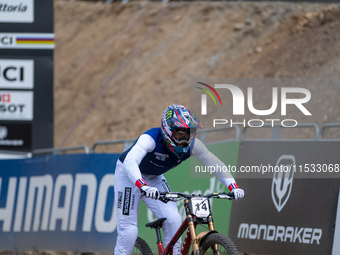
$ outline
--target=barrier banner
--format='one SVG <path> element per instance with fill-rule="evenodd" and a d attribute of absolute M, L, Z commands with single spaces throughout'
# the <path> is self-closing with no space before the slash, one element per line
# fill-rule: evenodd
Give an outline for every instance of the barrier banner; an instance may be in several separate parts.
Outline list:
<path fill-rule="evenodd" d="M 323 178 L 321 173 L 316 171 L 318 167 L 312 165 L 320 163 L 324 168 L 327 177 L 326 169 L 334 174 L 336 170 L 335 165 L 340 163 L 337 154 L 340 143 L 329 141 L 315 142 L 287 141 L 277 142 L 269 141 L 265 142 L 249 141 L 241 142 L 238 164 L 238 170 L 243 166 L 259 166 L 260 164 L 273 167 L 278 166 L 283 170 L 285 166 L 292 165 L 302 166 L 302 170 L 310 171 L 302 174 L 299 166 L 296 171 L 278 171 L 266 172 L 261 179 L 262 173 L 258 172 L 246 175 L 239 172 L 235 175 L 239 186 L 246 191 L 246 198 L 235 203 L 232 208 L 229 235 L 242 252 L 248 252 L 259 254 L 332 254 L 340 182 L 340 178 Z M 310 178 L 314 173 L 317 178 Z M 336 177 L 340 177 L 339 172 Z"/>
<path fill-rule="evenodd" d="M 113 206 L 114 202 L 114 178 L 115 164 L 120 154 L 71 154 L 69 155 L 51 155 L 26 159 L 0 160 L 0 244 L 1 250 L 16 251 L 39 250 L 44 249 L 62 251 L 95 252 L 108 252 L 112 254 L 116 239 L 116 211 Z"/>

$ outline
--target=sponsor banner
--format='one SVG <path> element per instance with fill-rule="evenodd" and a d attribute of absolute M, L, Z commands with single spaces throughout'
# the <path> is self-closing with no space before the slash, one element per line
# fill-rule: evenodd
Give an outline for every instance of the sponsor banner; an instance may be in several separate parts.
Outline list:
<path fill-rule="evenodd" d="M 7 49 L 54 49 L 54 34 L 52 33 L 1 33 L 0 31 L 0 48 Z"/>
<path fill-rule="evenodd" d="M 236 173 L 237 184 L 246 191 L 246 198 L 233 204 L 231 216 L 229 235 L 242 252 L 261 254 L 332 254 L 333 238 L 340 182 L 340 178 L 298 178 L 298 173 L 291 172 L 285 173 L 272 171 L 262 178 L 249 177 L 245 178 L 238 178 L 240 174 Z M 238 166 L 245 165 L 257 165 L 259 161 L 263 164 L 279 165 L 298 164 L 307 162 L 309 164 L 319 160 L 326 162 L 334 161 L 334 163 L 339 163 L 338 157 L 334 157 L 332 151 L 337 152 L 339 147 L 339 142 L 305 142 L 302 149 L 302 142 L 254 142 L 243 142 L 240 147 Z"/>
<path fill-rule="evenodd" d="M 36 56 L 32 55 L 22 56 L 18 56 L 4 55 L 0 60 L 0 121 L 7 121 L 11 120 L 20 125 L 23 121 L 25 125 L 28 121 L 32 120 L 31 125 L 32 126 L 31 139 L 32 145 L 30 149 L 53 148 L 53 55 L 49 56 Z M 24 95 L 19 101 L 13 101 L 16 95 Z M 19 136 L 21 131 L 18 128 Z M 10 93 L 14 95 L 6 95 Z M 41 53 L 48 53 L 46 51 Z M 32 101 L 33 97 L 33 103 L 29 103 Z"/>
<path fill-rule="evenodd" d="M 2 250 L 12 251 L 43 250 L 73 251 L 86 252 L 99 252 L 112 253 L 116 239 L 116 210 L 113 206 L 114 202 L 114 170 L 119 154 L 73 154 L 71 155 L 49 155 L 42 157 L 35 157 L 28 159 L 22 159 L 0 160 L 0 246 Z"/>
<path fill-rule="evenodd" d="M 30 150 L 32 145 L 31 138 L 32 125 L 30 124 L 12 124 L 4 123 L 0 122 L 0 150 L 11 150 L 15 149 L 16 150 L 23 149 Z"/>
<path fill-rule="evenodd" d="M 32 0 L 0 0 L 0 23 L 30 23 L 34 22 L 34 1 Z"/>
<path fill-rule="evenodd" d="M 31 133 L 31 150 L 53 147 L 53 58 L 54 40 L 55 36 L 53 32 L 53 0 L 0 0 L 0 114 L 0 121 L 5 121 L 10 123 L 15 120 L 15 124 L 26 124 L 30 121 L 31 129 L 26 131 Z M 18 130 L 18 137 L 20 137 L 20 130 Z"/>
<path fill-rule="evenodd" d="M 34 60 L 14 59 L 0 59 L 0 89 L 33 89 L 34 85 Z"/>
<path fill-rule="evenodd" d="M 8 91 L 0 90 L 0 120 L 33 120 L 33 91 L 23 91 L 19 92 L 15 91 Z"/>

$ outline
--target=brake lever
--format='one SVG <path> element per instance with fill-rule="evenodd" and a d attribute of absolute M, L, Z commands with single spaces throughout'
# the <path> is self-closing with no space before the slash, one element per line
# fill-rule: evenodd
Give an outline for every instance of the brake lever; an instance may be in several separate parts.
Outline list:
<path fill-rule="evenodd" d="M 218 194 L 223 196 L 224 195 L 229 197 L 230 198 L 225 198 L 231 200 L 235 199 L 234 193 L 228 192 L 230 193 L 222 192 L 224 193 L 220 193 Z"/>
<path fill-rule="evenodd" d="M 164 203 L 167 203 L 172 200 L 169 198 L 164 197 L 160 197 L 159 200 Z"/>

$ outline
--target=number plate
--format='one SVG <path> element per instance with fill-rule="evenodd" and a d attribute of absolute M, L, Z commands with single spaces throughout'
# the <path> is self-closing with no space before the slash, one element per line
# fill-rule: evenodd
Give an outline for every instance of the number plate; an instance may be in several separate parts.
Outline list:
<path fill-rule="evenodd" d="M 207 217 L 210 215 L 210 211 L 209 202 L 207 198 L 204 198 L 199 197 L 195 198 L 191 198 L 191 203 L 192 213 L 198 217 L 202 218 Z"/>

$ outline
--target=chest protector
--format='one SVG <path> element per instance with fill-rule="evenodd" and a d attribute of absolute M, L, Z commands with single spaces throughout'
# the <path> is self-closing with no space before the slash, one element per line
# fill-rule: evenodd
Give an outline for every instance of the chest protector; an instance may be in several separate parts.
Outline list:
<path fill-rule="evenodd" d="M 185 155 L 181 158 L 176 157 L 165 144 L 161 134 L 161 128 L 154 128 L 145 132 L 144 134 L 151 136 L 155 142 L 156 147 L 152 151 L 147 153 L 140 163 L 139 167 L 142 174 L 155 175 L 160 175 L 166 172 L 175 167 L 185 160 L 190 157 L 190 148 Z M 134 145 L 131 147 L 120 156 L 119 161 L 124 162 L 126 156 Z M 195 139 L 192 143 L 192 147 L 194 145 Z M 139 140 L 137 139 L 135 143 Z"/>

